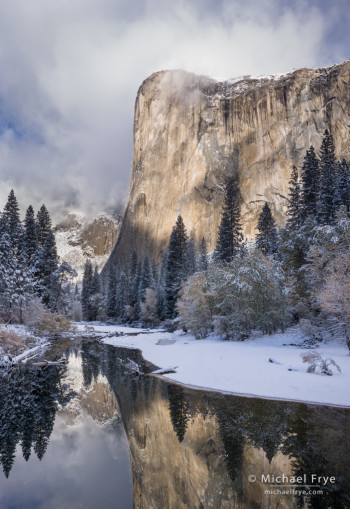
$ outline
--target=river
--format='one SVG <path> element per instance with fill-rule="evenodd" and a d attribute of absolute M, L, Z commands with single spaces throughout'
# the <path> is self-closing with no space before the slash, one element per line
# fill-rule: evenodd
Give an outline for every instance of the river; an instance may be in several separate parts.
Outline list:
<path fill-rule="evenodd" d="M 139 351 L 103 345 L 95 341 L 77 341 L 60 357 L 66 360 L 66 365 L 41 368 L 23 368 L 0 380 L 0 461 L 3 471 L 0 475 L 0 509 L 119 509 L 280 508 L 350 508 L 350 409 L 241 397 L 185 388 L 148 374 L 152 367 L 143 360 Z M 137 362 L 143 375 L 137 374 L 130 369 L 131 361 Z"/>

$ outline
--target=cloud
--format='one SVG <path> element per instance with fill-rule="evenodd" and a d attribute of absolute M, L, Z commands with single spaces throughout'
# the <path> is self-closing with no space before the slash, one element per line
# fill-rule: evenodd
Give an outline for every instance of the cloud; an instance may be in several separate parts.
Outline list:
<path fill-rule="evenodd" d="M 123 0 L 63 0 L 59 2 L 52 0 L 13 0 L 0 5 L 0 183 L 0 199 L 3 204 L 12 185 L 23 206 L 45 202 L 56 215 L 63 209 L 73 208 L 92 214 L 127 197 L 132 163 L 132 128 L 134 103 L 138 87 L 149 74 L 162 69 L 181 69 L 222 78 L 231 78 L 239 75 L 284 72 L 296 67 L 326 65 L 323 59 L 334 57 L 330 49 L 324 58 L 322 50 L 327 27 L 325 13 L 313 2 L 287 2 L 274 0 L 218 1 L 204 0 L 170 2 L 158 0 L 148 0 L 130 3 Z"/>

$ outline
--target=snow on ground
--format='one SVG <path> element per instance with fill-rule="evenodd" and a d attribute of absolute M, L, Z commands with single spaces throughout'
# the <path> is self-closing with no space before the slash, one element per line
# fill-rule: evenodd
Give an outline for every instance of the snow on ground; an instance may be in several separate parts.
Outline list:
<path fill-rule="evenodd" d="M 5 325 L 0 323 L 0 369 L 6 369 L 17 364 L 19 362 L 26 363 L 28 359 L 35 357 L 43 351 L 49 344 L 48 339 L 33 336 L 31 331 L 26 325 L 11 324 Z"/>
<path fill-rule="evenodd" d="M 304 341 L 298 330 L 291 330 L 286 333 L 267 336 L 261 336 L 241 342 L 225 341 L 215 338 L 208 338 L 204 340 L 197 340 L 191 335 L 184 335 L 178 332 L 174 334 L 161 331 L 133 336 L 111 337 L 104 339 L 104 343 L 116 346 L 141 349 L 144 358 L 161 368 L 176 367 L 176 373 L 167 375 L 168 378 L 190 386 L 243 395 L 346 406 L 350 406 L 350 356 L 345 345 L 330 343 L 321 345 L 317 350 L 323 357 L 331 358 L 341 367 L 341 374 L 332 376 L 319 374 L 307 373 L 308 365 L 302 362 L 301 354 L 307 350 L 291 344 L 300 344 Z M 129 328 L 113 326 L 101 326 L 104 332 L 131 332 Z M 273 363 L 268 360 L 273 359 Z"/>
<path fill-rule="evenodd" d="M 134 334 L 159 332 L 159 329 L 150 329 L 133 327 L 127 326 L 107 325 L 100 322 L 74 322 L 73 324 L 76 328 L 77 331 L 85 332 L 87 327 L 89 329 L 92 327 L 96 333 L 111 333 Z"/>

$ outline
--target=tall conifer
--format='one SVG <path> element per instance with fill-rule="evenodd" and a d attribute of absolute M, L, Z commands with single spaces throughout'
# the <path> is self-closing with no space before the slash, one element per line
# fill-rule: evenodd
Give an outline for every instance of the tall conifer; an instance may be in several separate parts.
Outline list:
<path fill-rule="evenodd" d="M 43 204 L 37 214 L 37 231 L 39 244 L 43 246 L 44 244 L 49 231 L 51 231 L 52 225 L 51 219 L 48 211 L 45 205 Z"/>
<path fill-rule="evenodd" d="M 169 241 L 167 252 L 167 256 L 165 280 L 165 316 L 168 318 L 174 318 L 176 313 L 175 305 L 181 285 L 181 281 L 185 276 L 185 260 L 187 236 L 186 229 L 182 217 L 179 215 L 173 228 Z"/>
<path fill-rule="evenodd" d="M 259 249 L 266 255 L 268 255 L 276 253 L 278 249 L 278 237 L 275 220 L 272 215 L 271 210 L 267 202 L 266 202 L 261 213 L 259 217 L 258 222 L 257 228 L 259 232 L 256 236 L 256 244 Z"/>
<path fill-rule="evenodd" d="M 297 167 L 293 165 L 293 169 L 291 174 L 291 178 L 289 182 L 289 199 L 287 207 L 287 215 L 288 217 L 286 227 L 293 230 L 299 227 L 301 223 L 301 211 L 302 207 L 301 202 L 301 192 Z"/>
<path fill-rule="evenodd" d="M 207 246 L 206 241 L 204 237 L 202 237 L 199 248 L 198 271 L 206 271 L 208 268 L 208 259 Z"/>
<path fill-rule="evenodd" d="M 34 213 L 33 207 L 30 205 L 27 210 L 24 222 L 24 247 L 27 259 L 30 263 L 38 247 L 38 243 L 37 228 Z"/>
<path fill-rule="evenodd" d="M 317 206 L 317 213 L 318 221 L 322 224 L 328 224 L 332 222 L 334 218 L 334 198 L 336 170 L 335 147 L 334 148 L 333 138 L 329 131 L 326 128 L 323 138 L 320 150 L 320 184 L 318 201 Z"/>
<path fill-rule="evenodd" d="M 320 178 L 319 161 L 312 145 L 309 150 L 307 150 L 304 160 L 301 172 L 301 216 L 304 221 L 309 215 L 313 216 L 316 214 L 320 182 Z"/>
<path fill-rule="evenodd" d="M 216 260 L 222 262 L 228 262 L 232 260 L 235 255 L 239 253 L 240 248 L 242 245 L 243 237 L 240 219 L 239 192 L 237 183 L 233 180 L 231 180 L 226 183 L 225 190 L 225 198 L 222 215 L 221 222 L 219 227 L 217 243 L 215 253 Z"/>

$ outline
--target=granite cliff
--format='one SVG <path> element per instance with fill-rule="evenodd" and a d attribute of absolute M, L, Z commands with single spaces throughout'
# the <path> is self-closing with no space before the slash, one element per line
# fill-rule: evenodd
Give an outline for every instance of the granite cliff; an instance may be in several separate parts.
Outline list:
<path fill-rule="evenodd" d="M 350 61 L 324 69 L 301 69 L 281 76 L 245 77 L 234 80 L 222 82 L 180 71 L 164 71 L 153 74 L 141 85 L 136 98 L 134 126 L 134 157 L 129 200 L 118 241 L 110 257 L 112 263 L 127 261 L 134 247 L 141 256 L 146 252 L 157 260 L 166 246 L 171 230 L 178 214 L 182 215 L 188 230 L 193 232 L 197 240 L 205 236 L 210 251 L 214 249 L 221 212 L 223 193 L 223 183 L 230 175 L 239 178 L 244 232 L 247 239 L 254 235 L 257 218 L 265 202 L 269 202 L 279 225 L 284 222 L 290 174 L 293 164 L 301 166 L 305 152 L 312 144 L 318 151 L 324 130 L 328 128 L 334 137 L 337 155 L 349 158 L 350 144 Z"/>

